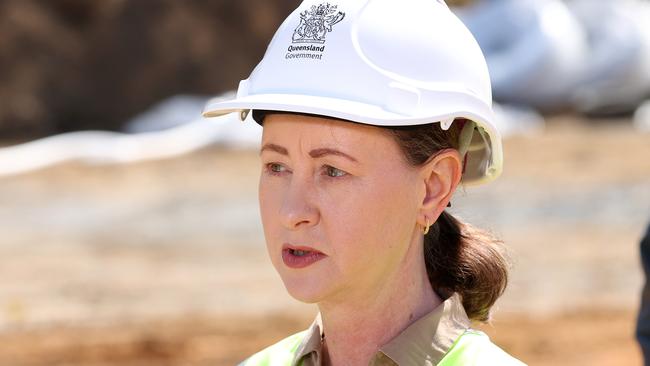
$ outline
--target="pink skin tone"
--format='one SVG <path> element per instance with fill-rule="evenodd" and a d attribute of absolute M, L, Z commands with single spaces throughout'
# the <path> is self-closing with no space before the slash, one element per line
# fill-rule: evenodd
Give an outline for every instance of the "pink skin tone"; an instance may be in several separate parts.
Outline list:
<path fill-rule="evenodd" d="M 406 163 L 398 146 L 392 138 L 376 127 L 324 118 L 285 114 L 271 114 L 265 118 L 261 153 L 262 170 L 259 186 L 260 208 L 268 252 L 289 293 L 298 300 L 319 305 L 326 339 L 324 359 L 327 365 L 366 365 L 377 350 L 413 322 L 439 305 L 441 301 L 428 283 L 422 252 L 422 230 L 427 217 L 432 224 L 446 206 L 460 180 L 461 172 L 460 158 L 455 150 L 443 150 L 422 167 L 413 167 Z"/>

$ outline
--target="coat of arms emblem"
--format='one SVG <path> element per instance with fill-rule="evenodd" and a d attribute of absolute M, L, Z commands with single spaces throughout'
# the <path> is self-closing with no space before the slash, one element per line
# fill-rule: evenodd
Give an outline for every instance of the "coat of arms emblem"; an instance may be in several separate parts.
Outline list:
<path fill-rule="evenodd" d="M 333 26 L 343 20 L 345 13 L 337 10 L 337 5 L 331 5 L 328 3 L 323 3 L 317 6 L 313 5 L 310 9 L 306 10 L 300 14 L 301 19 L 300 23 L 294 32 L 292 39 L 293 43 L 317 43 L 321 44 L 325 42 L 325 38 L 327 33 L 332 31 Z"/>

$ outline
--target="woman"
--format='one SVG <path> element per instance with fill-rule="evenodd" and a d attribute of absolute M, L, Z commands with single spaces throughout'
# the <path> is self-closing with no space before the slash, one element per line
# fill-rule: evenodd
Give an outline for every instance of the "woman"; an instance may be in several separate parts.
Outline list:
<path fill-rule="evenodd" d="M 485 183 L 497 177 L 501 169 L 501 145 L 499 133 L 493 128 L 489 77 L 483 56 L 470 33 L 440 0 L 349 0 L 336 4 L 306 0 L 281 25 L 262 60 L 248 79 L 241 82 L 236 100 L 209 102 L 203 114 L 208 117 L 238 111 L 243 121 L 249 116 L 264 127 L 261 148 L 262 170 L 259 187 L 260 207 L 269 256 L 290 294 L 301 301 L 317 304 L 321 313 L 311 327 L 272 346 L 245 360 L 243 365 L 521 365 L 491 342 L 484 333 L 470 329 L 470 320 L 487 321 L 490 308 L 505 289 L 508 269 L 498 242 L 482 232 L 460 222 L 444 211 L 459 183 Z"/>

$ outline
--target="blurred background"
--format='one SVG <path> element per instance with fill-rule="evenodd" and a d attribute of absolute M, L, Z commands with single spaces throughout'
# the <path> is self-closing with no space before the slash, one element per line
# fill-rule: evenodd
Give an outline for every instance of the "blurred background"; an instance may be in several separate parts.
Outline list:
<path fill-rule="evenodd" d="M 259 127 L 253 123 L 239 123 L 231 116 L 202 121 L 200 111 L 209 96 L 229 96 L 260 59 L 277 26 L 299 4 L 299 0 L 179 1 L 0 0 L 0 365 L 233 365 L 256 351 L 310 325 L 316 309 L 290 299 L 267 259 L 257 204 Z M 513 263 L 511 284 L 496 308 L 493 323 L 481 327 L 502 347 L 531 365 L 642 365 L 642 358 L 633 336 L 643 281 L 638 244 L 650 220 L 650 20 L 650 2 L 639 0 L 468 0 L 447 2 L 475 35 L 488 59 L 500 128 L 505 136 L 505 172 L 499 180 L 485 187 L 460 189 L 451 210 L 469 222 L 497 233 L 508 245 Z"/>

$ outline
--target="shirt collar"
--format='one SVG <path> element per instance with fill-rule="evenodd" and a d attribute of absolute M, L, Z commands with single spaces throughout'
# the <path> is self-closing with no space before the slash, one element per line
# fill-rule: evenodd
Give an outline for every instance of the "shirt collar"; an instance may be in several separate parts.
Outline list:
<path fill-rule="evenodd" d="M 301 364 L 300 361 L 306 358 L 311 358 L 313 365 L 321 365 L 322 342 L 323 336 L 322 331 L 322 323 L 320 313 L 319 313 L 314 321 L 306 332 L 302 342 L 298 348 L 291 366 L 297 366 Z"/>
<path fill-rule="evenodd" d="M 380 352 L 374 357 L 377 359 L 386 356 L 399 365 L 424 364 L 425 360 L 435 365 L 440 361 L 456 341 L 470 326 L 470 322 L 463 307 L 459 294 L 454 294 L 432 311 L 416 321 L 389 342 L 380 348 Z M 307 364 L 320 365 L 322 358 L 321 342 L 322 338 L 322 328 L 321 319 L 319 314 L 306 333 L 294 359 L 293 366 L 299 365 L 304 358 L 311 358 L 312 362 Z"/>
<path fill-rule="evenodd" d="M 434 364 L 438 364 L 454 343 L 470 326 L 470 322 L 465 312 L 459 294 L 454 294 L 435 309 L 409 326 L 401 333 L 387 344 L 381 347 L 380 351 L 387 355 L 399 365 L 425 364 L 422 362 L 427 360 Z"/>

